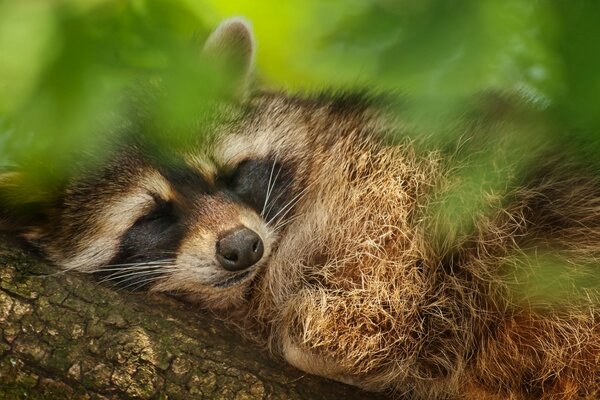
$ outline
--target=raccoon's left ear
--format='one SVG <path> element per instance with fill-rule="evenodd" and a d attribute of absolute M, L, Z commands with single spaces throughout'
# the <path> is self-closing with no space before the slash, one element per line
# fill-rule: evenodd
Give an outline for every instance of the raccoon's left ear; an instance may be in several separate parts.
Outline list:
<path fill-rule="evenodd" d="M 240 17 L 234 17 L 225 20 L 214 30 L 205 43 L 203 50 L 203 55 L 221 64 L 233 75 L 233 79 L 238 79 L 241 89 L 246 89 L 253 67 L 255 48 L 255 43 L 252 28 L 249 22 Z"/>

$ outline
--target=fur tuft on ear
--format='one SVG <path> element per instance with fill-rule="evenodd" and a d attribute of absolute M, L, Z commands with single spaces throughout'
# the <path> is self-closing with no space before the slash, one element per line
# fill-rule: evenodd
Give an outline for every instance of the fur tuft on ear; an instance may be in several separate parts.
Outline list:
<path fill-rule="evenodd" d="M 254 59 L 255 47 L 255 42 L 251 24 L 243 18 L 239 17 L 233 17 L 223 21 L 212 33 L 207 40 L 203 49 L 203 55 L 221 64 L 233 74 L 235 78 L 240 79 L 242 88 L 245 89 L 252 71 Z"/>

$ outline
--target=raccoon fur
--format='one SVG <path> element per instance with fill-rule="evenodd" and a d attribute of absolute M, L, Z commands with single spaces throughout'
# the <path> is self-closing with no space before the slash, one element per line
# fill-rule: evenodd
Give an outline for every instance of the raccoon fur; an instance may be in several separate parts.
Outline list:
<path fill-rule="evenodd" d="M 600 185 L 597 172 L 549 150 L 533 169 L 502 192 L 485 191 L 483 210 L 472 217 L 473 225 L 464 236 L 436 237 L 441 221 L 432 211 L 458 183 L 456 163 L 446 151 L 424 150 L 408 139 L 391 144 L 388 136 L 408 128 L 362 95 L 295 96 L 278 92 L 256 92 L 237 105 L 221 109 L 225 121 L 210 128 L 208 138 L 165 161 L 134 140 L 120 146 L 101 168 L 77 172 L 64 186 L 59 197 L 40 206 L 39 219 L 26 219 L 26 197 L 15 194 L 23 177 L 15 171 L 2 175 L 3 229 L 19 233 L 56 264 L 68 270 L 94 273 L 123 287 L 173 293 L 218 312 L 271 351 L 303 371 L 342 381 L 373 391 L 390 391 L 399 397 L 422 399 L 589 399 L 600 397 L 600 308 L 598 287 L 584 288 L 573 286 L 570 295 L 553 302 L 542 301 L 520 289 L 521 280 L 536 274 L 535 260 L 539 251 L 561 256 L 561 276 L 600 276 Z M 250 26 L 238 19 L 224 21 L 205 47 L 239 63 L 240 81 L 245 83 L 254 50 Z M 485 129 L 474 123 L 473 131 L 493 130 L 500 124 L 488 124 Z"/>

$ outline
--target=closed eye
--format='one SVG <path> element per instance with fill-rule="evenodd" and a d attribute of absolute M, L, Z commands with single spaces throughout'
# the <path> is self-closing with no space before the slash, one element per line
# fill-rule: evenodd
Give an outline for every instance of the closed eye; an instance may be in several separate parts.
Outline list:
<path fill-rule="evenodd" d="M 278 162 L 276 158 L 264 158 L 260 159 L 246 159 L 239 163 L 233 171 L 226 173 L 223 183 L 227 189 L 234 194 L 244 203 L 253 209 L 260 215 L 268 220 L 272 216 L 278 214 L 280 210 L 284 208 L 295 195 L 289 190 L 293 179 L 293 172 L 289 166 L 283 163 Z"/>
<path fill-rule="evenodd" d="M 228 190 L 235 194 L 245 203 L 259 212 L 262 207 L 266 196 L 269 176 L 273 163 L 265 159 L 247 159 L 242 161 L 231 172 L 225 172 L 222 182 Z"/>
<path fill-rule="evenodd" d="M 239 180 L 241 175 L 244 171 L 244 169 L 251 161 L 251 159 L 244 159 L 238 163 L 234 166 L 223 167 L 221 170 L 217 179 L 220 184 L 230 189 L 234 187 Z"/>
<path fill-rule="evenodd" d="M 155 199 L 155 207 L 146 214 L 137 219 L 133 224 L 122 236 L 120 242 L 120 250 L 112 262 L 149 261 L 164 258 L 165 253 L 172 254 L 177 248 L 184 234 L 184 229 L 180 223 L 176 208 L 172 201 L 167 201 Z"/>
<path fill-rule="evenodd" d="M 155 221 L 160 220 L 173 220 L 173 224 L 177 220 L 176 218 L 174 205 L 172 201 L 166 201 L 153 195 L 155 202 L 155 206 L 147 213 L 139 218 L 135 223 L 136 224 Z"/>

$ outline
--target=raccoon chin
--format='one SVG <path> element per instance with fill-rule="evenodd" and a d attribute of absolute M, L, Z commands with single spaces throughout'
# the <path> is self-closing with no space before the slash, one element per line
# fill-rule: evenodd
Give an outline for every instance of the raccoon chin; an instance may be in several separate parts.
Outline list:
<path fill-rule="evenodd" d="M 248 294 L 253 280 L 247 277 L 227 287 L 218 288 L 213 286 L 199 289 L 193 292 L 181 294 L 176 297 L 193 304 L 201 304 L 204 308 L 215 311 L 220 311 L 233 310 L 243 308 L 247 301 Z"/>

